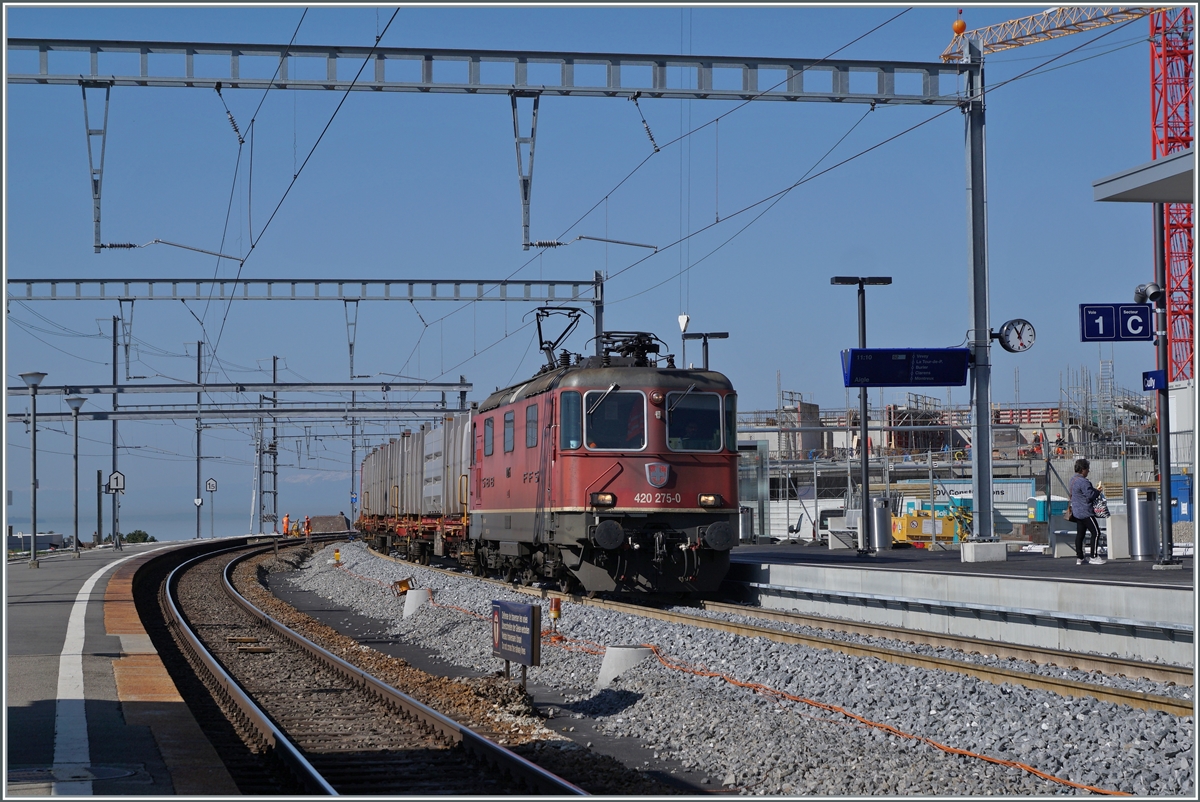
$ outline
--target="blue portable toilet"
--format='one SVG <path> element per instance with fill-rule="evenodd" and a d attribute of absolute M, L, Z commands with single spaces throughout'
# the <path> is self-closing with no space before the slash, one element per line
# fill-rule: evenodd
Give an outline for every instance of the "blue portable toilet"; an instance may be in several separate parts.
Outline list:
<path fill-rule="evenodd" d="M 1193 477 L 1189 474 L 1172 474 L 1171 479 L 1171 517 L 1172 523 L 1183 521 L 1194 521 L 1193 482 Z"/>

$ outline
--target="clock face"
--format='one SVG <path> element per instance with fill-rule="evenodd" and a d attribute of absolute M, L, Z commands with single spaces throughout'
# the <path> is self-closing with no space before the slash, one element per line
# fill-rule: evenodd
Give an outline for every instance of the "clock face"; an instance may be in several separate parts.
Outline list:
<path fill-rule="evenodd" d="M 1027 321 L 1023 319 L 1014 319 L 1002 324 L 999 337 L 1002 347 L 1007 351 L 1017 353 L 1028 350 L 1034 343 L 1036 336 L 1033 326 Z"/>

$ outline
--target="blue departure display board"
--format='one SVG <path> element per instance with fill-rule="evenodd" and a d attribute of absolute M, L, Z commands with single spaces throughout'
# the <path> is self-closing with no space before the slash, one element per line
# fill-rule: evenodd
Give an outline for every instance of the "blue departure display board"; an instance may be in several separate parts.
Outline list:
<path fill-rule="evenodd" d="M 907 387 L 930 386 L 962 386 L 966 384 L 970 350 L 963 348 L 944 348 L 940 349 L 845 349 L 841 354 L 845 387 Z"/>

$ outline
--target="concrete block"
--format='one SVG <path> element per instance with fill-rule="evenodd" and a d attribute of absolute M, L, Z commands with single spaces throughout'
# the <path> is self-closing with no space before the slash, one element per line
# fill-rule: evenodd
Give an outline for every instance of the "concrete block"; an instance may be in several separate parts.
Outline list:
<path fill-rule="evenodd" d="M 1107 521 L 1107 532 L 1108 560 L 1130 559 L 1130 547 L 1128 532 L 1128 513 L 1118 513 L 1114 512 Z"/>
<path fill-rule="evenodd" d="M 634 645 L 607 646 L 596 683 L 596 689 L 604 688 L 611 684 L 611 681 L 653 653 L 649 647 Z"/>
<path fill-rule="evenodd" d="M 831 529 L 829 534 L 828 545 L 830 550 L 841 549 L 857 549 L 857 531 L 846 529 Z"/>
<path fill-rule="evenodd" d="M 961 547 L 961 562 L 1002 562 L 1007 561 L 1007 544 L 1000 542 L 962 542 Z"/>
<path fill-rule="evenodd" d="M 431 599 L 431 591 L 427 588 L 417 588 L 408 590 L 405 596 L 405 603 L 403 617 L 408 618 L 415 614 L 422 605 Z"/>

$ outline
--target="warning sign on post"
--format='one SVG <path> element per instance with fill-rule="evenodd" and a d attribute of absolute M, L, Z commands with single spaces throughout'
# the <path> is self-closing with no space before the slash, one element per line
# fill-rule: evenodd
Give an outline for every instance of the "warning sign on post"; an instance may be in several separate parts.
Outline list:
<path fill-rule="evenodd" d="M 492 626 L 493 656 L 528 666 L 540 666 L 540 606 L 492 600 Z"/>

